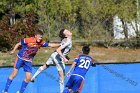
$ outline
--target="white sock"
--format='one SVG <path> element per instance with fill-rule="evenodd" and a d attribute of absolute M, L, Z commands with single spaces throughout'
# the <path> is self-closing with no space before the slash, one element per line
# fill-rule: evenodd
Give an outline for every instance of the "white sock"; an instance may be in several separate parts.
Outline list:
<path fill-rule="evenodd" d="M 62 93 L 64 89 L 64 81 L 59 81 L 60 87 L 60 93 Z"/>
<path fill-rule="evenodd" d="M 38 67 L 40 68 L 36 71 L 31 80 L 34 80 L 44 69 L 42 67 Z"/>

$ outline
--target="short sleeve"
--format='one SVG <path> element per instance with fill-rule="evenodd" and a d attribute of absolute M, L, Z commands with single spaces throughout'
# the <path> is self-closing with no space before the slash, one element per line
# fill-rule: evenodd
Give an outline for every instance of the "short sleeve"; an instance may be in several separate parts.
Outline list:
<path fill-rule="evenodd" d="M 42 41 L 41 44 L 42 47 L 46 47 L 50 44 L 48 42 Z"/>
<path fill-rule="evenodd" d="M 25 38 L 21 40 L 21 44 L 23 45 L 27 44 L 27 40 L 28 42 L 27 38 Z"/>
<path fill-rule="evenodd" d="M 78 63 L 76 62 L 78 62 L 78 57 L 80 56 L 76 56 L 76 59 L 75 57 L 74 62 Z"/>
<path fill-rule="evenodd" d="M 21 40 L 21 44 L 24 45 L 29 43 L 35 39 L 32 37 L 28 38 L 23 38 L 25 39 Z"/>

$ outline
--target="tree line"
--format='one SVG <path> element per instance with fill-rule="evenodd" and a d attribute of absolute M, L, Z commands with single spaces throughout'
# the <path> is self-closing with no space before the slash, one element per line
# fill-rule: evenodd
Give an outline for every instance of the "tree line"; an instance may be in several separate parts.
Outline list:
<path fill-rule="evenodd" d="M 89 44 L 90 42 L 91 44 L 93 40 L 98 40 L 105 41 L 101 44 L 104 46 L 121 45 L 133 47 L 139 47 L 140 45 L 140 32 L 137 25 L 137 29 L 135 29 L 136 35 L 136 36 L 131 38 L 131 41 L 129 38 L 128 40 L 126 23 L 130 23 L 135 20 L 135 24 L 140 22 L 139 15 L 140 8 L 139 7 L 140 1 L 138 0 L 1 0 L 0 3 L 0 50 L 3 50 L 4 48 L 9 49 L 18 41 L 23 38 L 28 36 L 32 36 L 36 30 L 40 30 L 44 32 L 45 34 L 44 38 L 48 40 L 57 40 L 58 38 L 58 33 L 61 28 L 66 28 L 72 31 L 74 40 L 87 40 Z M 124 41 L 120 43 L 114 43 L 113 20 L 114 16 L 118 16 L 121 19 L 124 31 L 125 37 Z M 136 42 L 131 42 L 134 41 Z M 97 42 L 100 43 L 102 42 Z"/>

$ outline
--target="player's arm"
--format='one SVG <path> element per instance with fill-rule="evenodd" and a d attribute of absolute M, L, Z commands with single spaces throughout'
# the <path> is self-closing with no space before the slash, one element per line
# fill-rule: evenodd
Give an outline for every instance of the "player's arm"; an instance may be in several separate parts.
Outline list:
<path fill-rule="evenodd" d="M 13 54 L 20 45 L 21 47 L 21 42 L 19 42 L 19 44 L 18 42 L 10 53 L 11 54 Z"/>
<path fill-rule="evenodd" d="M 10 53 L 11 54 L 13 54 L 18 47 L 22 45 L 26 45 L 30 39 L 31 38 L 26 38 L 22 39 L 19 43 L 16 44 L 14 48 Z"/>
<path fill-rule="evenodd" d="M 61 45 L 60 47 L 56 49 L 56 51 L 64 60 L 64 62 L 68 62 L 68 59 L 63 55 L 61 51 L 63 48 Z"/>
<path fill-rule="evenodd" d="M 48 46 L 53 47 L 59 47 L 60 45 L 60 43 L 48 43 Z"/>
<path fill-rule="evenodd" d="M 68 72 L 67 73 L 67 77 L 71 75 L 70 74 L 73 68 L 75 67 L 76 63 L 77 62 L 73 62 Z"/>
<path fill-rule="evenodd" d="M 43 39 L 41 43 L 42 47 L 49 47 L 47 46 L 52 47 L 59 47 L 60 45 L 60 43 L 53 43 L 45 42 Z"/>
<path fill-rule="evenodd" d="M 68 62 L 69 59 L 65 58 L 67 57 L 63 55 L 61 50 L 67 47 L 70 43 L 68 40 L 67 42 L 63 43 L 61 41 L 60 45 L 62 45 L 55 51 L 63 58 L 64 62 Z"/>

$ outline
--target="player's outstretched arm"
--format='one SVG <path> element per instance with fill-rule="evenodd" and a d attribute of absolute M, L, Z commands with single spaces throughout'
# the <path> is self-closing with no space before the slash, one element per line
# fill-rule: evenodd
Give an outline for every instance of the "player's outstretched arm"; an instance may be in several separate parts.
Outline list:
<path fill-rule="evenodd" d="M 76 64 L 76 62 L 73 62 L 69 70 L 66 75 L 68 76 L 66 77 L 69 77 L 72 70 L 75 66 Z"/>
<path fill-rule="evenodd" d="M 11 54 L 13 54 L 20 45 L 21 47 L 21 42 L 20 42 L 16 44 L 14 48 L 10 53 Z"/>
<path fill-rule="evenodd" d="M 60 43 L 49 43 L 49 45 L 47 46 L 54 47 L 59 47 L 60 45 Z"/>

